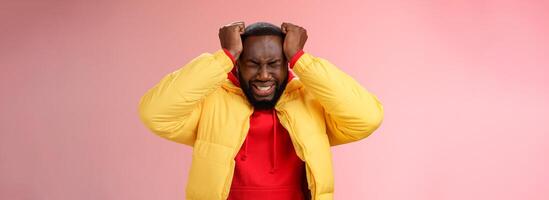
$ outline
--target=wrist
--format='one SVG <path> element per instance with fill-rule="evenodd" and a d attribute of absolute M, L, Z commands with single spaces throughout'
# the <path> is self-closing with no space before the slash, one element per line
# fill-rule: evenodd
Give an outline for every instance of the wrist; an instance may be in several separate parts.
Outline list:
<path fill-rule="evenodd" d="M 236 63 L 236 59 L 238 59 L 234 56 L 237 55 L 232 51 L 225 48 L 222 48 L 226 55 L 230 58 L 234 65 Z"/>
<path fill-rule="evenodd" d="M 295 64 L 304 53 L 303 49 L 302 49 L 298 51 L 291 57 L 290 58 L 289 62 L 290 68 L 293 68 Z"/>

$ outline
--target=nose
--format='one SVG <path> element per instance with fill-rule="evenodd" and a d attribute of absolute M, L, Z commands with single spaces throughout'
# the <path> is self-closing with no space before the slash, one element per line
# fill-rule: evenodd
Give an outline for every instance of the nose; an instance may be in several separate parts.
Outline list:
<path fill-rule="evenodd" d="M 267 67 L 266 65 L 262 65 L 259 69 L 257 76 L 257 79 L 261 81 L 267 81 L 271 80 L 271 75 L 269 71 L 268 72 Z"/>

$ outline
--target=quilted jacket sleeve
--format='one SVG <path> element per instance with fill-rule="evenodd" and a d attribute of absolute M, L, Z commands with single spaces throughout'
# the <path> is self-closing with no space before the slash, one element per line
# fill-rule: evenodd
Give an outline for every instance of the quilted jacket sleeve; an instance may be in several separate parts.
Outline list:
<path fill-rule="evenodd" d="M 375 131 L 381 124 L 384 116 L 383 107 L 377 97 L 369 92 L 351 77 L 326 60 L 305 53 L 297 61 L 293 68 L 294 72 L 298 75 L 306 90 L 312 93 L 324 108 L 328 138 L 332 146 L 356 141 L 365 138 Z"/>
<path fill-rule="evenodd" d="M 150 89 L 141 97 L 138 108 L 141 120 L 149 130 L 161 137 L 180 143 L 193 146 L 196 138 L 196 133 L 202 106 L 202 100 L 221 86 L 222 82 L 227 78 L 227 73 L 231 71 L 233 64 L 232 60 L 227 56 L 223 50 L 219 50 L 213 54 L 205 53 L 199 56 L 181 68 L 165 76 L 155 86 Z"/>

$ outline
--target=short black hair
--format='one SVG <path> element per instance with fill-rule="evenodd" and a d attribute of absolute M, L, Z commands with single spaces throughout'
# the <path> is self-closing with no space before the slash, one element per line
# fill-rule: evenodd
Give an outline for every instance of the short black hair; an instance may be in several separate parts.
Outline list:
<path fill-rule="evenodd" d="M 241 37 L 242 42 L 244 42 L 248 37 L 252 36 L 256 36 L 273 35 L 278 36 L 284 39 L 285 35 L 282 31 L 281 28 L 270 23 L 264 22 L 257 22 L 250 25 L 246 26 L 245 30 Z"/>

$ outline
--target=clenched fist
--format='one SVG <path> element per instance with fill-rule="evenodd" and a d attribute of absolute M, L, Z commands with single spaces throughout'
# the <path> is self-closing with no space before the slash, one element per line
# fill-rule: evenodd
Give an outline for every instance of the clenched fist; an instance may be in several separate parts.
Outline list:
<path fill-rule="evenodd" d="M 243 34 L 245 29 L 245 25 L 244 22 L 234 22 L 220 28 L 219 31 L 219 37 L 221 45 L 221 47 L 226 49 L 233 55 L 235 59 L 238 59 L 243 49 L 243 47 L 241 39 L 241 34 Z"/>
<path fill-rule="evenodd" d="M 283 47 L 285 56 L 289 61 L 298 51 L 303 49 L 307 39 L 308 38 L 307 33 L 305 29 L 299 26 L 289 23 L 282 23 L 281 27 L 282 31 L 285 35 Z"/>

